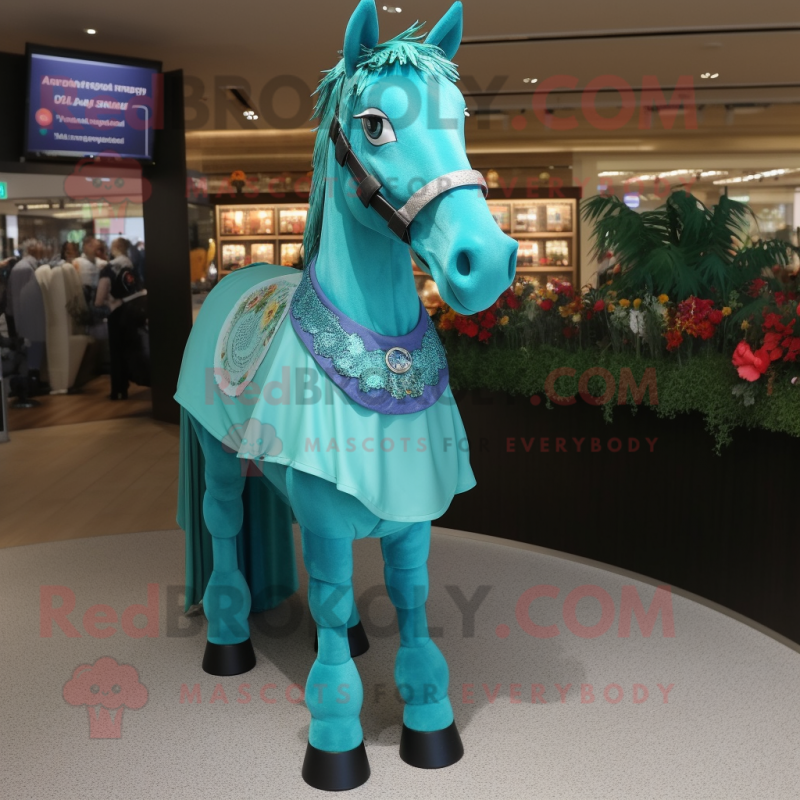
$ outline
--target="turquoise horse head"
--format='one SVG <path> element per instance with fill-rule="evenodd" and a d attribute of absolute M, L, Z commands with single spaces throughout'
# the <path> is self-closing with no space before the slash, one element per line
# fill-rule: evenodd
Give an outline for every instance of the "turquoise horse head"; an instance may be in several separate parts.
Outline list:
<path fill-rule="evenodd" d="M 361 0 L 347 26 L 341 61 L 321 80 L 315 112 L 319 125 L 314 155 L 314 177 L 305 242 L 307 261 L 315 257 L 320 284 L 339 308 L 383 333 L 403 333 L 415 324 L 419 313 L 409 261 L 409 249 L 419 265 L 433 277 L 444 300 L 459 313 L 470 314 L 488 308 L 512 282 L 516 267 L 517 243 L 499 229 L 487 208 L 483 178 L 468 163 L 464 134 L 466 103 L 455 83 L 459 78 L 453 59 L 462 38 L 462 5 L 457 1 L 424 39 L 417 24 L 389 42 L 378 44 L 378 19 L 374 0 Z"/>

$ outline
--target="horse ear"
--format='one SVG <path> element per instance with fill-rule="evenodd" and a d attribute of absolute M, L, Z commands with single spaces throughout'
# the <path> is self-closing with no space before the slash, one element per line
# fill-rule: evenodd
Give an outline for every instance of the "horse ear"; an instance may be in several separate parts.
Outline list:
<path fill-rule="evenodd" d="M 359 60 L 362 55 L 362 46 L 370 49 L 375 47 L 378 42 L 379 25 L 377 11 L 374 0 L 360 0 L 360 1 L 348 23 L 346 30 L 343 51 L 346 73 L 349 78 L 354 74 Z"/>
<path fill-rule="evenodd" d="M 426 39 L 426 43 L 438 46 L 443 50 L 448 59 L 452 61 L 461 43 L 463 28 L 463 7 L 460 1 L 455 2 L 430 32 Z"/>

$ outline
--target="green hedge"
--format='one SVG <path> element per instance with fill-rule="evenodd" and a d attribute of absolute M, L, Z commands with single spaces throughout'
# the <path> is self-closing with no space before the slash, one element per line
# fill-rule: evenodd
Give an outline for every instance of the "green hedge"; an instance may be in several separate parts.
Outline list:
<path fill-rule="evenodd" d="M 477 346 L 472 342 L 455 340 L 448 347 L 451 386 L 455 390 L 481 389 L 528 396 L 545 394 L 545 380 L 554 369 L 567 367 L 575 370 L 575 377 L 560 376 L 556 386 L 558 394 L 565 396 L 577 394 L 579 377 L 589 368 L 602 367 L 609 371 L 618 385 L 621 370 L 628 367 L 639 385 L 647 368 L 655 368 L 659 401 L 652 407 L 660 417 L 673 419 L 680 414 L 695 412 L 703 414 L 707 430 L 714 436 L 716 452 L 732 441 L 732 432 L 739 427 L 772 431 L 800 437 L 800 386 L 793 386 L 788 378 L 775 382 L 770 395 L 766 386 L 753 387 L 755 403 L 745 406 L 742 397 L 733 394 L 734 387 L 742 384 L 728 357 L 712 352 L 695 356 L 680 365 L 671 360 L 638 358 L 630 354 L 586 350 L 568 351 L 555 347 L 541 346 L 531 349 L 507 349 L 491 345 Z M 603 415 L 609 423 L 615 413 L 635 413 L 636 407 L 630 394 L 627 407 L 619 405 L 616 390 L 613 398 L 601 408 Z M 606 383 L 597 376 L 589 382 L 590 393 L 600 396 Z M 647 393 L 643 404 L 650 405 Z M 548 398 L 545 405 L 553 406 Z"/>

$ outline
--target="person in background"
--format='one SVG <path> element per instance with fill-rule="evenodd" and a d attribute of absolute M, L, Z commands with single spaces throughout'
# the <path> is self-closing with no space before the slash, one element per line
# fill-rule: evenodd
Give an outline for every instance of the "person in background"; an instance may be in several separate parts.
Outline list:
<path fill-rule="evenodd" d="M 66 263 L 71 264 L 81 255 L 77 244 L 71 241 L 65 241 L 62 246 L 59 254 L 55 255 L 49 262 L 51 267 L 60 266 L 64 265 Z"/>
<path fill-rule="evenodd" d="M 108 248 L 106 242 L 103 240 L 98 238 L 97 251 L 96 255 L 98 259 L 107 262 L 110 260 Z"/>
<path fill-rule="evenodd" d="M 24 241 L 20 249 L 22 257 L 12 268 L 8 278 L 6 317 L 10 335 L 27 339 L 30 343 L 27 354 L 30 394 L 42 394 L 44 390 L 40 383 L 39 374 L 45 351 L 46 327 L 45 309 L 42 292 L 34 273 L 44 252 L 42 245 L 36 238 Z"/>
<path fill-rule="evenodd" d="M 97 256 L 100 244 L 98 239 L 92 236 L 85 236 L 82 245 L 82 254 L 72 262 L 80 275 L 87 307 L 95 324 L 99 325 L 109 312 L 106 307 L 97 308 L 93 305 L 101 270 L 105 267 L 107 262 Z"/>
<path fill-rule="evenodd" d="M 22 317 L 24 313 L 21 304 L 20 296 L 27 281 L 26 276 L 29 272 L 32 277 L 39 264 L 39 259 L 42 252 L 41 243 L 35 239 L 28 239 L 22 243 L 19 249 L 21 255 L 12 268 L 8 276 L 7 287 L 7 304 L 5 312 L 10 335 L 14 337 L 18 335 L 27 338 L 25 333 L 18 332 L 18 317 Z M 22 268 L 15 275 L 14 271 L 18 267 Z"/>
<path fill-rule="evenodd" d="M 140 282 L 129 257 L 130 244 L 125 238 L 117 238 L 112 242 L 111 249 L 112 260 L 101 270 L 94 304 L 98 307 L 109 308 L 108 330 L 111 365 L 111 400 L 127 399 L 129 379 L 150 381 L 140 376 L 138 369 L 135 374 L 131 374 L 130 365 L 137 363 L 139 344 L 137 340 L 139 328 L 146 324 L 146 292 Z"/>
<path fill-rule="evenodd" d="M 83 239 L 82 250 L 82 255 L 78 256 L 73 262 L 73 266 L 78 270 L 84 287 L 90 289 L 92 296 L 96 290 L 101 269 L 106 265 L 106 262 L 98 257 L 99 240 L 92 236 L 87 236 Z"/>
<path fill-rule="evenodd" d="M 137 244 L 131 246 L 128 254 L 134 266 L 137 276 L 143 287 L 145 284 L 145 257 L 144 242 L 139 241 Z"/>

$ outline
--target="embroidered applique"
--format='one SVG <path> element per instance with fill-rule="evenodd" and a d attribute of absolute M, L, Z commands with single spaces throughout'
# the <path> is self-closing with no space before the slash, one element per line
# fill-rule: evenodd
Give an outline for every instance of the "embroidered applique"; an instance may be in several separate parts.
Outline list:
<path fill-rule="evenodd" d="M 241 297 L 227 317 L 219 336 L 214 359 L 214 374 L 216 382 L 225 394 L 234 397 L 240 395 L 254 376 L 267 353 L 271 343 L 290 307 L 291 299 L 301 278 L 300 274 L 266 280 L 250 288 Z"/>
<path fill-rule="evenodd" d="M 365 407 L 385 413 L 412 413 L 430 406 L 443 392 L 448 380 L 446 353 L 432 321 L 421 305 L 421 313 L 424 317 L 412 333 L 402 337 L 386 337 L 373 334 L 334 310 L 329 301 L 323 302 L 312 280 L 314 265 L 310 264 L 306 269 L 292 301 L 292 324 L 323 369 L 354 400 Z M 376 345 L 375 339 L 392 341 L 391 345 L 384 348 Z M 417 347 L 412 349 L 411 340 L 415 340 Z M 327 365 L 319 359 L 331 359 Z"/>

